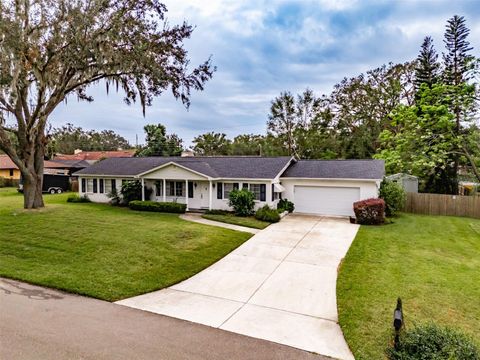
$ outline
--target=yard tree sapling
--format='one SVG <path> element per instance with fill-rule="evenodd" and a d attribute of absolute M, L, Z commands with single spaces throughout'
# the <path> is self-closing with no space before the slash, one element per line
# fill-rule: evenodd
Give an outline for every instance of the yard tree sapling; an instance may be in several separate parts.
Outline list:
<path fill-rule="evenodd" d="M 90 85 L 105 82 L 107 93 L 112 85 L 122 89 L 125 94 L 124 100 L 128 105 L 139 100 L 143 110 L 152 103 L 153 98 L 170 88 L 175 98 L 179 99 L 189 107 L 191 90 L 203 90 L 205 84 L 212 76 L 215 69 L 209 59 L 193 69 L 188 69 L 189 57 L 182 43 L 192 35 L 193 27 L 185 22 L 179 25 L 170 26 L 165 18 L 167 8 L 157 0 L 35 0 L 1 0 L 0 8 L 0 147 L 20 169 L 24 180 L 24 208 L 43 208 L 42 188 L 43 162 L 47 143 L 46 128 L 49 117 L 59 104 L 66 101 L 69 95 L 75 95 L 78 100 L 93 101 L 87 90 Z"/>

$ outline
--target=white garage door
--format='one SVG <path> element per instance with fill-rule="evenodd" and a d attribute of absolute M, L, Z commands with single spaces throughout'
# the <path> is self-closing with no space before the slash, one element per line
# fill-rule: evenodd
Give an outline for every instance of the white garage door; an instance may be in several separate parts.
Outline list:
<path fill-rule="evenodd" d="M 308 213 L 324 215 L 336 215 L 349 216 L 353 215 L 353 202 L 360 200 L 360 188 L 356 187 L 328 187 L 306 186 L 294 186 L 294 203 L 296 212 Z"/>

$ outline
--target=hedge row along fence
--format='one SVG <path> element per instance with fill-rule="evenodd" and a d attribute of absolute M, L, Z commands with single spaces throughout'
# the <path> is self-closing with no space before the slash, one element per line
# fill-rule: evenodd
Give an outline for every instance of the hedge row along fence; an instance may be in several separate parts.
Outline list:
<path fill-rule="evenodd" d="M 129 202 L 129 208 L 133 210 L 142 211 L 156 212 L 175 213 L 185 213 L 186 209 L 186 204 L 177 203 L 171 202 L 166 202 L 144 201 L 136 200 Z"/>

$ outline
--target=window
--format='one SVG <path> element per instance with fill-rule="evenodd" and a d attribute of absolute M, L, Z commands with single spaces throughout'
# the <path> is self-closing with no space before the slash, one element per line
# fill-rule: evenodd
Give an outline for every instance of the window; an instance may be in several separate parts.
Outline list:
<path fill-rule="evenodd" d="M 176 182 L 175 185 L 175 195 L 180 197 L 183 196 L 183 182 Z"/>
<path fill-rule="evenodd" d="M 155 184 L 155 196 L 162 196 L 163 194 L 163 181 L 156 181 Z"/>
<path fill-rule="evenodd" d="M 81 181 L 81 192 L 84 193 L 86 192 L 86 179 L 82 178 Z"/>
<path fill-rule="evenodd" d="M 97 185 L 98 180 L 97 179 L 93 179 L 93 193 L 97 193 L 98 191 L 98 183 Z"/>
<path fill-rule="evenodd" d="M 167 184 L 167 193 L 169 196 L 173 196 L 182 197 L 184 193 L 184 185 L 185 185 L 183 181 L 176 182 L 174 181 L 168 181 Z"/>
<path fill-rule="evenodd" d="M 87 179 L 87 191 L 88 193 L 92 193 L 93 191 L 93 179 Z"/>
<path fill-rule="evenodd" d="M 255 200 L 262 201 L 266 201 L 266 184 L 249 184 L 249 188 L 252 193 L 254 193 L 255 197 Z"/>
<path fill-rule="evenodd" d="M 9 176 L 12 177 L 14 176 L 14 171 L 15 170 L 11 169 L 9 171 Z"/>
<path fill-rule="evenodd" d="M 105 179 L 104 184 L 104 192 L 107 194 L 111 193 L 112 187 L 112 180 L 110 179 Z"/>
<path fill-rule="evenodd" d="M 239 183 L 224 183 L 223 196 L 224 199 L 229 199 L 230 192 L 233 190 L 238 190 L 239 188 Z"/>
<path fill-rule="evenodd" d="M 99 193 L 104 193 L 104 179 L 99 179 Z"/>

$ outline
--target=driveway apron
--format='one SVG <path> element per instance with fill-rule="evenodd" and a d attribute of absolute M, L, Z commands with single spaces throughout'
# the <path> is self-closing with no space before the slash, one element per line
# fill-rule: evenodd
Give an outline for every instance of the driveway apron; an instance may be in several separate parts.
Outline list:
<path fill-rule="evenodd" d="M 292 214 L 263 230 L 221 260 L 194 276 L 169 288 L 120 301 L 119 304 L 195 322 L 257 338 L 268 340 L 339 359 L 353 359 L 338 323 L 336 300 L 336 282 L 338 265 L 348 250 L 358 230 L 358 225 L 353 225 L 344 219 L 340 219 Z"/>

